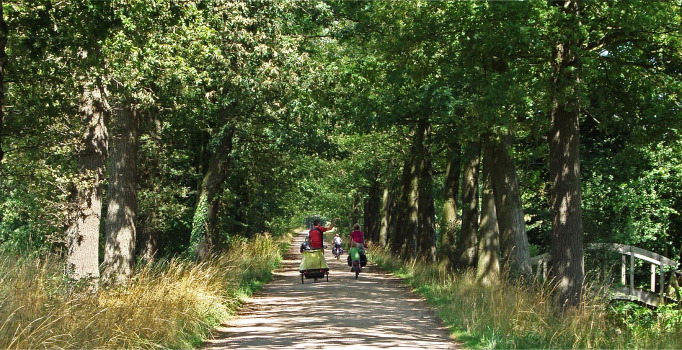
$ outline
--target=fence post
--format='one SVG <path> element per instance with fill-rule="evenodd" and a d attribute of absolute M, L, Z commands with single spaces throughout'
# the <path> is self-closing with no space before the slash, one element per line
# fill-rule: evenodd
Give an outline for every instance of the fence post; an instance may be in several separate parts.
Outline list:
<path fill-rule="evenodd" d="M 550 259 L 543 259 L 542 261 L 542 265 L 543 277 L 544 281 L 547 281 L 548 275 L 548 260 Z"/>
<path fill-rule="evenodd" d="M 624 254 L 622 254 L 621 257 L 622 264 L 621 265 L 621 282 L 623 286 L 625 286 L 627 282 L 626 281 L 626 258 Z"/>
<path fill-rule="evenodd" d="M 661 300 L 660 303 L 665 303 L 665 277 L 664 273 L 665 273 L 664 269 L 665 265 L 662 261 L 659 267 L 659 278 L 660 292 L 660 296 Z"/>
<path fill-rule="evenodd" d="M 652 263 L 651 265 L 650 263 L 650 277 L 651 291 L 654 292 L 655 292 L 656 286 L 656 265 Z"/>
<path fill-rule="evenodd" d="M 629 294 L 632 295 L 634 294 L 634 254 L 632 250 L 632 247 L 630 247 L 630 281 Z"/>

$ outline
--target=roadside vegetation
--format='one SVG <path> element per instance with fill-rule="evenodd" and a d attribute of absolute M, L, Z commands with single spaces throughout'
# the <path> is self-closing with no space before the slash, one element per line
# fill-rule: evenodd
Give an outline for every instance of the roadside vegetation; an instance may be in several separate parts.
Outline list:
<path fill-rule="evenodd" d="M 218 325 L 237 310 L 245 298 L 271 278 L 271 272 L 279 263 L 288 237 L 274 238 L 268 235 L 258 235 L 252 239 L 233 242 L 225 254 L 200 262 L 177 258 L 161 261 L 141 267 L 127 285 L 110 289 L 102 288 L 95 294 L 88 293 L 84 288 L 72 285 L 64 278 L 63 265 L 57 256 L 28 257 L 19 259 L 11 255 L 0 256 L 0 349 L 72 348 L 87 349 L 104 348 L 110 349 L 191 348 L 196 346 Z"/>
<path fill-rule="evenodd" d="M 375 246 L 370 250 L 371 260 L 400 277 L 417 292 L 425 297 L 458 341 L 463 342 L 466 348 L 481 349 L 575 348 L 588 349 L 682 349 L 682 312 L 678 305 L 670 305 L 654 310 L 626 302 L 609 302 L 604 296 L 603 289 L 594 286 L 586 289 L 595 292 L 584 298 L 584 306 L 565 313 L 556 312 L 551 300 L 551 286 L 530 281 L 523 283 L 519 280 L 507 281 L 503 280 L 498 284 L 486 286 L 477 283 L 473 271 L 458 273 L 446 271 L 433 264 L 426 264 L 414 261 L 403 262 L 388 251 Z"/>
<path fill-rule="evenodd" d="M 679 311 L 656 312 L 609 303 L 583 287 L 586 243 L 625 244 L 682 262 L 682 1 L 243 1 L 117 0 L 41 1 L 5 0 L 0 7 L 0 348 L 103 348 L 188 347 L 239 304 L 239 299 L 268 278 L 279 244 L 256 236 L 310 218 L 339 218 L 338 231 L 344 236 L 358 222 L 369 241 L 400 248 L 398 259 L 439 260 L 439 267 L 397 267 L 415 287 L 434 301 L 449 322 L 475 347 L 681 348 Z M 439 271 L 477 267 L 483 258 L 516 276 L 530 273 L 530 248 L 550 253 L 556 290 L 511 278 L 495 287 L 479 287 L 472 278 Z M 548 296 L 576 308 L 560 315 Z M 90 281 L 101 286 L 96 296 L 85 292 Z M 210 257 L 221 250 L 231 252 L 218 259 Z M 272 256 L 258 244 L 272 244 Z"/>

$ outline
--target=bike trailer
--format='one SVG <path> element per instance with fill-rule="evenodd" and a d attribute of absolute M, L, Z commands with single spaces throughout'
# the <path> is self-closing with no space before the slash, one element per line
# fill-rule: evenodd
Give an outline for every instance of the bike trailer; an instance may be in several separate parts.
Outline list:
<path fill-rule="evenodd" d="M 322 249 L 313 249 L 313 250 L 302 251 L 302 259 L 300 265 L 299 270 L 301 274 L 301 280 L 304 284 L 304 278 L 314 278 L 315 282 L 319 278 L 326 277 L 328 282 L 328 274 L 329 268 L 324 257 Z"/>

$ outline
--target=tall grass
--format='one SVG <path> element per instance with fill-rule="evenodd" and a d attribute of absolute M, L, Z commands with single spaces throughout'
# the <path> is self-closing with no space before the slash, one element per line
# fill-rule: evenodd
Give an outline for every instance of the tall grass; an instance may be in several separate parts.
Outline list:
<path fill-rule="evenodd" d="M 484 286 L 477 283 L 473 271 L 457 274 L 440 269 L 435 265 L 414 262 L 401 262 L 387 251 L 373 247 L 370 251 L 372 260 L 381 266 L 392 271 L 401 277 L 428 300 L 454 335 L 468 348 L 503 349 L 550 348 L 631 349 L 635 348 L 682 349 L 682 311 L 673 309 L 668 312 L 660 312 L 655 316 L 641 316 L 635 321 L 634 311 L 630 311 L 630 319 L 626 320 L 628 311 L 609 303 L 604 297 L 604 293 L 593 287 L 586 288 L 595 292 L 585 298 L 585 307 L 566 313 L 558 313 L 551 303 L 552 291 L 548 285 L 530 281 L 503 281 L 496 285 Z M 647 323 L 641 324 L 643 318 Z"/>
<path fill-rule="evenodd" d="M 102 288 L 94 295 L 73 287 L 63 276 L 60 260 L 56 257 L 17 259 L 11 256 L 0 256 L 0 349 L 70 348 L 106 349 L 113 348 L 191 348 L 199 344 L 204 337 L 222 321 L 235 312 L 244 298 L 270 278 L 272 269 L 279 263 L 283 244 L 265 235 L 247 241 L 234 242 L 228 253 L 205 262 L 195 262 L 179 259 L 173 259 L 141 267 L 130 282 L 124 287 L 106 289 Z"/>

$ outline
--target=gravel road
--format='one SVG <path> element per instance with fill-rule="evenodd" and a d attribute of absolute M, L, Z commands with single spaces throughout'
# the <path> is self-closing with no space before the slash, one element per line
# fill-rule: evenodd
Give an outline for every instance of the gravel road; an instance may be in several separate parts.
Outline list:
<path fill-rule="evenodd" d="M 331 249 L 325 249 L 325 257 L 330 269 L 328 283 L 324 278 L 314 283 L 312 279 L 306 279 L 303 285 L 298 271 L 301 255 L 298 249 L 307 232 L 300 232 L 296 236 L 281 268 L 276 271 L 273 280 L 247 302 L 241 312 L 216 330 L 212 339 L 203 344 L 203 349 L 411 349 L 457 349 L 456 344 L 425 302 L 401 283 L 399 279 L 371 264 L 365 267 L 357 280 L 347 264 L 345 252 L 339 261 L 332 256 Z"/>

